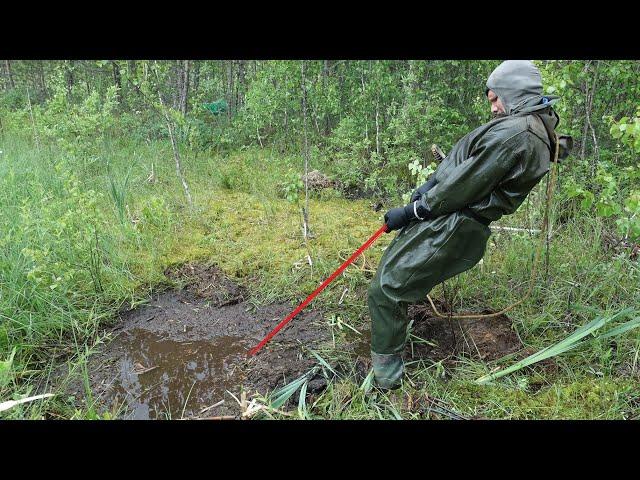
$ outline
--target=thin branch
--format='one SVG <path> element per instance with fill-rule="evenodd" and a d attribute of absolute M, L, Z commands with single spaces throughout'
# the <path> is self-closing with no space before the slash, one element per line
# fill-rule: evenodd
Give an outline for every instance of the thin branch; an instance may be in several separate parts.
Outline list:
<path fill-rule="evenodd" d="M 309 155 L 307 129 L 307 96 L 305 80 L 305 61 L 302 59 L 302 85 L 303 95 L 302 99 L 303 103 L 303 114 L 304 136 L 304 159 L 305 181 L 305 206 L 303 211 L 304 235 L 305 243 L 309 234 L 309 204 L 308 181 L 308 159 Z"/>
<path fill-rule="evenodd" d="M 587 121 L 589 128 L 591 132 L 594 143 L 594 159 L 592 163 L 591 174 L 592 178 L 595 176 L 596 168 L 599 161 L 599 151 L 598 144 L 593 126 L 591 120 L 591 112 L 593 103 L 593 99 L 595 95 L 595 90 L 599 72 L 599 60 L 596 63 L 594 79 L 590 91 L 589 105 L 587 113 Z"/>
<path fill-rule="evenodd" d="M 30 100 L 30 96 L 28 87 L 27 86 L 27 91 L 28 103 L 30 115 L 34 137 L 35 142 L 38 152 L 40 152 L 40 146 L 34 119 L 32 109 L 32 104 Z"/>
<path fill-rule="evenodd" d="M 165 118 L 170 137 L 176 165 L 176 173 L 181 182 L 187 198 L 189 206 L 193 205 L 192 199 L 188 185 L 182 173 L 181 161 L 178 148 L 173 129 L 173 123 L 168 114 L 166 106 L 163 99 L 158 84 L 158 95 L 162 108 L 162 112 Z M 157 69 L 154 71 L 159 84 L 159 78 Z"/>

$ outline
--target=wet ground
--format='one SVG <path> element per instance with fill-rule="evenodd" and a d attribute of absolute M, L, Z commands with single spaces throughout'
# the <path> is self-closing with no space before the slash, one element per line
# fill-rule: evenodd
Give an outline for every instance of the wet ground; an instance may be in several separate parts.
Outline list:
<path fill-rule="evenodd" d="M 240 414 L 239 405 L 228 392 L 240 399 L 241 391 L 246 391 L 248 399 L 256 393 L 264 394 L 295 379 L 308 371 L 316 363 L 303 354 L 302 345 L 314 349 L 331 335 L 321 321 L 320 313 L 309 308 L 299 314 L 254 357 L 247 357 L 246 352 L 254 346 L 296 306 L 286 302 L 257 308 L 245 301 L 246 293 L 214 268 L 186 266 L 176 271 L 167 272 L 168 276 L 187 283 L 184 289 L 159 294 L 147 305 L 122 314 L 122 323 L 111 332 L 113 339 L 91 356 L 88 367 L 90 384 L 99 411 L 113 410 L 114 405 L 122 405 L 121 418 L 138 419 L 209 417 Z M 76 382 L 70 389 L 81 404 L 86 397 L 81 382 Z"/>
<path fill-rule="evenodd" d="M 99 413 L 120 406 L 119 416 L 126 419 L 205 418 L 239 415 L 240 407 L 231 394 L 239 399 L 244 390 L 248 398 L 257 393 L 263 395 L 294 380 L 318 363 L 303 348 L 317 348 L 331 341 L 331 333 L 320 312 L 309 307 L 299 314 L 254 357 L 247 357 L 247 351 L 254 346 L 297 305 L 284 302 L 255 308 L 249 301 L 245 291 L 214 267 L 186 265 L 165 273 L 185 287 L 159 294 L 147 305 L 122 314 L 119 326 L 111 332 L 112 339 L 91 356 L 88 364 L 89 382 Z M 429 305 L 411 305 L 408 314 L 414 322 L 405 352 L 405 360 L 453 361 L 461 356 L 490 361 L 522 349 L 522 345 L 508 317 L 454 321 L 434 317 Z M 357 372 L 366 375 L 368 369 L 370 333 L 364 330 L 361 336 L 343 346 L 352 353 Z M 69 388 L 79 404 L 85 403 L 86 397 L 82 381 L 77 381 Z M 309 385 L 309 392 L 320 390 L 327 383 L 316 377 Z"/>

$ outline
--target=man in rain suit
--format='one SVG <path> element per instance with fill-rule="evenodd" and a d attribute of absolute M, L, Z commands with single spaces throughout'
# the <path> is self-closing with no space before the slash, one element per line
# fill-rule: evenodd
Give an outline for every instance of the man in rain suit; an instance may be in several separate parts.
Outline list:
<path fill-rule="evenodd" d="M 407 304 L 423 300 L 434 286 L 476 265 L 483 257 L 490 232 L 488 224 L 516 211 L 531 190 L 549 170 L 555 150 L 554 130 L 560 120 L 552 107 L 559 97 L 544 96 L 541 75 L 533 63 L 528 61 L 505 61 L 494 70 L 487 80 L 486 92 L 494 119 L 472 131 L 457 142 L 429 180 L 414 192 L 408 205 L 387 211 L 384 218 L 389 231 L 400 230 L 385 251 L 368 292 L 368 302 L 372 323 L 371 353 L 376 385 L 384 389 L 392 389 L 400 386 L 404 368 L 402 356 L 408 323 Z"/>

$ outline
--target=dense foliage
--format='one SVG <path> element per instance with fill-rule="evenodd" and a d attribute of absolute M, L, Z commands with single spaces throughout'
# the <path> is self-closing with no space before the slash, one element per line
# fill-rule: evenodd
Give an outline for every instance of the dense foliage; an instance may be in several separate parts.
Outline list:
<path fill-rule="evenodd" d="M 52 138 L 86 167 L 99 159 L 100 143 L 105 133 L 131 136 L 144 143 L 168 135 L 158 105 L 156 90 L 163 92 L 177 125 L 181 143 L 190 149 L 223 152 L 251 146 L 277 149 L 282 153 L 301 153 L 303 133 L 301 61 L 83 61 L 3 61 L 4 93 L 0 100 L 5 124 L 13 121 L 37 136 Z M 325 61 L 305 61 L 309 117 L 308 132 L 313 166 L 320 167 L 340 181 L 344 190 L 394 196 L 408 193 L 407 185 L 420 180 L 417 173 L 432 171 L 429 146 L 436 142 L 446 150 L 463 134 L 488 119 L 488 108 L 484 93 L 484 82 L 498 61 Z M 637 184 L 640 143 L 638 61 L 539 61 L 547 93 L 560 95 L 561 131 L 572 135 L 576 141 L 574 158 L 564 167 L 563 198 L 575 200 L 567 206 L 610 219 L 617 226 L 619 235 L 638 238 L 640 231 Z M 204 106 L 220 100 L 226 106 L 218 113 Z"/>

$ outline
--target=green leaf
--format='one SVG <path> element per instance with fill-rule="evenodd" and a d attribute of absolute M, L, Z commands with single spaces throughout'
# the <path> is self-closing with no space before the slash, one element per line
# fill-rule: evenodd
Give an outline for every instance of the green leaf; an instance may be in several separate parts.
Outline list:
<path fill-rule="evenodd" d="M 598 203 L 596 206 L 596 212 L 598 216 L 605 217 L 605 218 L 611 216 L 613 213 L 611 206 L 606 204 Z"/>
<path fill-rule="evenodd" d="M 337 376 L 338 375 L 335 371 L 319 354 L 312 350 L 309 350 L 310 353 L 325 367 L 329 370 L 335 375 Z"/>
<path fill-rule="evenodd" d="M 622 137 L 622 132 L 617 124 L 615 124 L 610 127 L 610 133 L 613 138 L 618 139 Z"/>
<path fill-rule="evenodd" d="M 11 354 L 9 356 L 8 360 L 4 361 L 0 361 L 0 388 L 6 387 L 10 383 L 11 379 L 11 373 L 13 362 L 14 357 L 18 348 L 13 347 Z"/>
<path fill-rule="evenodd" d="M 279 408 L 286 403 L 291 396 L 300 388 L 317 369 L 315 366 L 314 368 L 300 377 L 276 391 L 271 395 L 271 399 L 270 406 L 275 409 Z"/>
<path fill-rule="evenodd" d="M 593 203 L 593 196 L 586 196 L 582 199 L 581 203 L 581 207 L 584 209 L 589 209 Z"/>
<path fill-rule="evenodd" d="M 567 337 L 554 345 L 545 348 L 507 368 L 501 370 L 484 376 L 476 380 L 476 383 L 483 384 L 519 370 L 525 367 L 541 361 L 567 352 L 576 348 L 584 343 L 583 339 L 589 335 L 593 335 L 599 329 L 608 323 L 621 316 L 626 316 L 635 311 L 632 307 L 628 307 L 619 311 L 613 315 L 608 317 L 597 317 L 590 322 L 580 327 Z"/>
<path fill-rule="evenodd" d="M 629 211 L 633 213 L 640 213 L 640 192 L 633 192 L 626 201 L 625 204 Z"/>
<path fill-rule="evenodd" d="M 306 403 L 306 393 L 308 384 L 307 380 L 302 386 L 300 392 L 298 406 L 298 414 L 301 419 L 308 419 L 308 413 Z"/>
<path fill-rule="evenodd" d="M 13 400 L 7 401 L 0 403 L 0 412 L 8 410 L 12 408 L 17 405 L 31 402 L 32 401 L 41 399 L 45 398 L 49 398 L 54 396 L 54 394 L 49 393 L 47 394 L 43 394 L 30 397 L 23 398 L 19 400 Z"/>
<path fill-rule="evenodd" d="M 640 326 L 640 317 L 637 317 L 623 324 L 618 326 L 599 336 L 598 338 L 601 339 L 607 338 L 620 335 Z"/>
<path fill-rule="evenodd" d="M 400 414 L 391 402 L 390 400 L 388 406 L 388 407 L 392 414 L 396 420 L 403 420 L 402 416 Z"/>
<path fill-rule="evenodd" d="M 361 385 L 360 388 L 364 393 L 368 393 L 372 388 L 373 387 L 374 371 L 375 370 L 371 369 Z"/>

